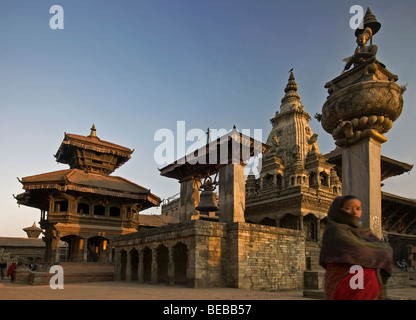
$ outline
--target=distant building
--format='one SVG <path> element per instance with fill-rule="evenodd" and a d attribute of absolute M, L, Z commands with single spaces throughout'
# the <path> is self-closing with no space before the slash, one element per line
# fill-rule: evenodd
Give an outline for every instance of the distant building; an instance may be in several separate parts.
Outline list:
<path fill-rule="evenodd" d="M 23 229 L 27 234 L 29 238 L 7 237 L 0 237 L 0 259 L 4 259 L 9 266 L 12 261 L 20 261 L 24 263 L 40 263 L 43 261 L 45 249 L 45 243 L 39 236 L 43 229 L 38 228 L 35 223 L 31 226 Z"/>

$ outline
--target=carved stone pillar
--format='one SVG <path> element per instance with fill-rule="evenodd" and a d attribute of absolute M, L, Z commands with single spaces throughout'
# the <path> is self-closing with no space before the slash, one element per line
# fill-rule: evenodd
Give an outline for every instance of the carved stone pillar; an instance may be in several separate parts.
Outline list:
<path fill-rule="evenodd" d="M 168 284 L 170 285 L 174 285 L 175 283 L 175 266 L 173 254 L 173 248 L 169 248 L 169 252 L 168 271 Z"/>
<path fill-rule="evenodd" d="M 324 130 L 331 134 L 335 141 L 335 144 L 342 148 L 342 189 L 344 195 L 349 194 L 355 195 L 361 200 L 363 209 L 361 221 L 365 227 L 370 227 L 375 234 L 381 238 L 381 156 L 380 152 L 381 144 L 388 140 L 384 135 L 389 131 L 402 112 L 403 106 L 403 88 L 396 83 L 398 77 L 387 70 L 384 64 L 377 61 L 374 51 L 374 56 L 370 58 L 357 56 L 355 60 L 351 59 L 347 64 L 343 73 L 326 84 L 329 96 L 323 106 L 322 111 L 321 123 Z M 357 39 L 361 32 L 374 27 L 374 22 L 372 25 L 364 26 L 366 30 L 356 33 Z M 370 38 L 378 31 L 379 27 L 366 35 Z M 364 42 L 362 50 L 373 48 L 372 44 L 366 47 Z M 351 66 L 354 61 L 354 68 L 348 70 Z"/>
<path fill-rule="evenodd" d="M 245 222 L 244 214 L 245 208 L 245 185 L 244 164 L 235 164 L 231 163 L 220 169 L 219 174 L 219 221 L 227 223 L 241 222 Z"/>
<path fill-rule="evenodd" d="M 155 248 L 153 249 L 152 250 L 152 256 L 151 273 L 151 283 L 155 284 L 157 283 L 158 273 L 157 253 L 157 252 L 156 248 Z"/>
<path fill-rule="evenodd" d="M 59 263 L 60 261 L 60 238 L 56 238 L 55 241 L 55 263 Z"/>
<path fill-rule="evenodd" d="M 374 233 L 381 239 L 382 235 L 381 220 L 381 165 L 380 161 L 381 155 L 381 143 L 371 138 L 368 138 L 358 143 L 343 149 L 342 158 L 343 167 L 342 172 L 343 190 L 343 194 L 347 194 L 358 195 L 362 204 L 362 215 L 361 219 L 363 227 L 371 228 Z"/>
<path fill-rule="evenodd" d="M 87 262 L 88 260 L 88 239 L 83 239 L 83 262 Z"/>
<path fill-rule="evenodd" d="M 143 254 L 143 250 L 139 250 L 139 254 L 138 271 L 138 281 L 139 283 L 143 283 L 144 281 L 144 271 Z"/>
<path fill-rule="evenodd" d="M 199 189 L 200 179 L 194 178 L 188 180 L 180 182 L 180 198 L 179 202 L 180 218 L 181 221 L 189 221 L 194 219 L 198 219 L 200 213 L 195 209 L 198 205 L 200 200 L 200 194 Z"/>
<path fill-rule="evenodd" d="M 107 240 L 107 261 L 105 262 L 112 262 L 113 258 L 112 243 L 110 240 Z"/>
<path fill-rule="evenodd" d="M 121 253 L 120 251 L 116 251 L 115 254 L 116 257 L 115 262 L 115 267 L 114 265 L 115 271 L 115 279 L 116 281 L 120 281 L 121 279 L 121 260 Z"/>
<path fill-rule="evenodd" d="M 127 251 L 127 255 L 126 268 L 126 281 L 131 281 L 131 275 L 132 271 L 131 266 L 131 250 L 129 251 Z"/>

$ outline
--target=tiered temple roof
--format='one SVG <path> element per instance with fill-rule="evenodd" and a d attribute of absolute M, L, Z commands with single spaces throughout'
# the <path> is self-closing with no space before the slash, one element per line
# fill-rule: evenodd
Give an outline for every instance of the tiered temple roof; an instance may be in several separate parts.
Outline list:
<path fill-rule="evenodd" d="M 42 210 L 48 210 L 49 202 L 48 198 L 44 196 L 46 191 L 54 191 L 65 192 L 69 191 L 114 197 L 121 199 L 137 200 L 138 202 L 142 202 L 142 210 L 159 205 L 161 199 L 154 195 L 147 189 L 124 178 L 116 176 L 110 176 L 111 173 L 130 159 L 134 150 L 97 138 L 95 126 L 93 124 L 90 135 L 86 136 L 65 133 L 64 139 L 59 148 L 55 156 L 58 162 L 69 165 L 70 169 L 62 170 L 25 177 L 19 180 L 22 184 L 26 192 L 17 196 L 18 203 L 24 205 L 38 208 Z"/>

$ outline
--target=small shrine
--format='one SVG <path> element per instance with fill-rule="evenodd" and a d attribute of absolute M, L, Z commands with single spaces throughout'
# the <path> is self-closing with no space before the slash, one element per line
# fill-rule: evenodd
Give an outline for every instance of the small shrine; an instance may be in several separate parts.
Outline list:
<path fill-rule="evenodd" d="M 36 208 L 41 210 L 40 223 L 46 245 L 44 262 L 49 263 L 68 262 L 112 262 L 112 256 L 111 242 L 114 236 L 136 232 L 139 224 L 139 211 L 160 205 L 160 198 L 153 194 L 147 189 L 124 178 L 110 175 L 118 168 L 130 159 L 134 150 L 109 142 L 102 140 L 97 136 L 95 127 L 93 124 L 90 135 L 86 136 L 65 133 L 64 138 L 55 156 L 57 162 L 69 165 L 69 169 L 60 170 L 26 177 L 19 179 L 25 191 L 15 197 L 18 204 Z M 60 250 L 60 240 L 69 243 L 65 250 Z"/>
<path fill-rule="evenodd" d="M 32 226 L 24 228 L 23 229 L 26 233 L 28 237 L 28 238 L 33 239 L 37 239 L 43 231 L 42 229 L 37 227 L 35 221 Z"/>
<path fill-rule="evenodd" d="M 162 176 L 177 179 L 180 184 L 180 199 L 179 204 L 180 218 L 181 222 L 197 219 L 206 219 L 210 212 L 218 211 L 217 220 L 221 222 L 245 222 L 244 212 L 245 208 L 245 181 L 244 166 L 251 157 L 265 153 L 271 147 L 241 133 L 234 127 L 230 132 L 211 142 L 205 146 L 165 167 L 159 170 Z M 216 197 L 213 192 L 217 185 L 219 189 L 219 208 L 217 204 Z M 213 182 L 211 176 L 216 175 Z"/>

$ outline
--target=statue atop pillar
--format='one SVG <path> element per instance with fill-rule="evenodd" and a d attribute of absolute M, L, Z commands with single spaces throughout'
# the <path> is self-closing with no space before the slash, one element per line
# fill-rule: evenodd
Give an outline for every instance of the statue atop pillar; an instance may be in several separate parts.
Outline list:
<path fill-rule="evenodd" d="M 351 194 L 358 196 L 362 204 L 362 216 L 361 221 L 364 227 L 370 228 L 380 238 L 382 237 L 381 218 L 381 144 L 388 140 L 384 135 L 392 128 L 393 123 L 400 116 L 403 106 L 403 99 L 402 95 L 405 89 L 397 84 L 398 77 L 387 70 L 385 65 L 378 61 L 376 57 L 378 47 L 372 44 L 373 37 L 382 27 L 368 7 L 361 29 L 355 30 L 356 41 L 358 45 L 352 57 L 346 59 L 346 63 L 342 74 L 325 84 L 329 94 L 322 108 L 321 124 L 324 130 L 332 135 L 336 145 L 342 148 L 342 191 L 344 195 Z"/>
<path fill-rule="evenodd" d="M 403 106 L 403 100 L 402 95 L 405 89 L 397 84 L 398 77 L 387 70 L 385 65 L 378 61 L 376 57 L 378 47 L 372 44 L 373 37 L 382 27 L 368 7 L 364 18 L 363 29 L 357 29 L 355 32 L 357 47 L 353 55 L 345 60 L 346 64 L 340 76 L 337 77 L 325 84 L 329 94 L 322 110 L 321 122 L 324 130 L 332 135 L 336 144 L 341 147 L 357 143 L 365 138 L 373 138 L 380 143 L 387 141 L 384 134 L 390 130 L 394 121 L 400 116 Z"/>
<path fill-rule="evenodd" d="M 372 45 L 372 37 L 378 32 L 381 27 L 381 25 L 376 19 L 374 15 L 368 7 L 365 17 L 364 15 L 363 23 L 364 29 L 357 28 L 355 32 L 357 47 L 352 57 L 350 57 L 343 60 L 347 62 L 341 74 L 350 69 L 353 64 L 355 67 L 364 64 L 368 64 L 376 62 L 376 56 L 378 48 L 377 45 Z M 367 45 L 367 41 L 371 41 L 369 45 Z"/>
<path fill-rule="evenodd" d="M 342 72 L 342 74 L 349 69 L 354 65 L 354 67 L 367 63 L 367 64 L 372 63 L 376 61 L 376 56 L 378 48 L 376 45 L 366 45 L 368 41 L 372 38 L 373 33 L 371 28 L 366 27 L 364 32 L 358 35 L 356 41 L 358 45 L 352 57 L 346 58 L 347 62 Z"/>

